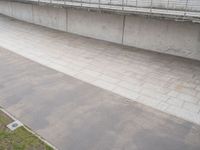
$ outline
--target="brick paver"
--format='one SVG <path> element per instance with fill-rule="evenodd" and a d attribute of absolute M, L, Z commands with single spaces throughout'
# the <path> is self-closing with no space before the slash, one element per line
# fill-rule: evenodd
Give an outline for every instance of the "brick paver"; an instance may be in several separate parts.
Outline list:
<path fill-rule="evenodd" d="M 0 47 L 0 106 L 10 113 L 36 133 L 60 150 L 200 150 L 200 126 L 198 125 L 159 111 L 138 103 L 129 100 L 110 91 L 99 88 L 47 67 L 41 65 Z"/>
<path fill-rule="evenodd" d="M 152 52 L 134 48 L 126 47 L 111 43 L 70 34 L 18 21 L 6 17 L 0 16 L 0 46 L 10 50 L 39 63 L 89 83 L 108 90 L 140 103 L 144 104 L 173 115 L 180 117 L 198 124 L 200 124 L 200 62 L 183 58 L 162 54 Z"/>

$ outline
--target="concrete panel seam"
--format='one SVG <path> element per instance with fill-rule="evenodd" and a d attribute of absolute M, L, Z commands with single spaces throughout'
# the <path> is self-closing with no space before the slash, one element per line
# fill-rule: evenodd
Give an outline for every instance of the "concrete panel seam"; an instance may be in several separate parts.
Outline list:
<path fill-rule="evenodd" d="M 32 20 L 31 18 L 32 22 L 33 24 L 34 22 L 34 11 L 33 13 L 34 9 L 33 11 L 33 5 L 31 3 L 32 7 Z"/>
<path fill-rule="evenodd" d="M 65 9 L 66 13 L 66 32 L 68 32 L 68 9 Z"/>
<path fill-rule="evenodd" d="M 123 21 L 122 34 L 122 42 L 120 43 L 124 44 L 124 35 L 125 27 L 126 15 L 123 16 Z"/>
<path fill-rule="evenodd" d="M 13 2 L 10 2 L 11 13 L 11 17 L 14 17 L 13 12 Z"/>

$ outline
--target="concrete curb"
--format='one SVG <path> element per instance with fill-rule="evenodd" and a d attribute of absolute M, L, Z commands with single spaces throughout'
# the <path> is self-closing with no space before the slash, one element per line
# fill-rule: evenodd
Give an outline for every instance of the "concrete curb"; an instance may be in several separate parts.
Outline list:
<path fill-rule="evenodd" d="M 46 144 L 51 147 L 55 150 L 58 150 L 54 145 L 47 141 L 42 137 L 30 129 L 25 125 L 23 123 L 23 127 L 29 132 L 35 136 Z M 3 108 L 1 107 L 0 106 L 0 111 L 4 112 L 4 113 L 14 121 L 18 120 L 18 121 L 22 122 L 21 121 L 17 119 L 11 114 Z"/>

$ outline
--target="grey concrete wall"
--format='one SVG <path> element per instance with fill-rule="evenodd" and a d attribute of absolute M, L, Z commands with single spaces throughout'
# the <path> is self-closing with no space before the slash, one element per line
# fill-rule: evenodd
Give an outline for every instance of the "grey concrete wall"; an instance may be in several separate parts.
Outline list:
<path fill-rule="evenodd" d="M 63 31 L 66 31 L 67 27 L 67 18 L 66 9 L 52 7 L 44 6 L 40 6 L 29 4 L 20 3 L 18 2 L 0 1 L 0 13 L 4 14 L 5 15 L 13 17 L 17 19 L 40 25 L 51 28 Z"/>
<path fill-rule="evenodd" d="M 11 8 L 11 3 L 9 2 L 4 1 L 0 1 L 0 13 L 6 15 L 11 16 L 12 13 Z"/>
<path fill-rule="evenodd" d="M 121 43 L 122 41 L 123 21 L 123 16 L 112 14 L 101 13 L 78 10 L 69 9 L 68 12 L 68 32 L 69 32 L 85 36 L 92 37 L 99 39 L 113 42 L 117 43 Z"/>
<path fill-rule="evenodd" d="M 127 16 L 126 19 L 124 34 L 124 43 L 122 44 L 126 45 L 143 48 L 146 49 L 175 55 L 192 58 L 200 60 L 200 25 L 198 24 L 191 23 L 187 22 L 178 22 L 166 20 L 159 19 L 155 19 L 143 17 L 137 17 Z"/>
<path fill-rule="evenodd" d="M 180 22 L 172 21 L 161 19 L 157 19 L 149 18 L 141 16 L 125 16 L 117 14 L 111 14 L 96 12 L 90 12 L 85 10 L 71 9 L 57 8 L 50 6 L 40 6 L 29 4 L 16 3 L 10 2 L 0 1 L 0 13 L 22 20 L 55 29 L 94 38 L 108 41 L 126 45 L 140 48 L 179 56 L 200 60 L 200 24 L 191 23 L 187 22 Z"/>
<path fill-rule="evenodd" d="M 33 19 L 34 23 L 40 25 L 55 29 L 63 31 L 66 31 L 67 27 L 67 16 L 66 9 L 51 7 L 45 6 L 41 6 L 33 5 Z"/>
<path fill-rule="evenodd" d="M 11 3 L 12 11 L 12 17 L 16 18 L 17 19 L 25 21 L 30 22 L 32 23 L 33 21 L 32 14 L 33 16 L 32 12 L 32 8 L 33 6 L 28 4 L 18 3 L 13 2 Z"/>

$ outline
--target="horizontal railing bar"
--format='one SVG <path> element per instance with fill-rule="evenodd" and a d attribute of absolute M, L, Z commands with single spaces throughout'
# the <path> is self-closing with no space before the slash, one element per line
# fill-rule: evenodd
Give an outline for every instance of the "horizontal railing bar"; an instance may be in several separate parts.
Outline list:
<path fill-rule="evenodd" d="M 175 13 L 174 15 L 181 15 L 188 16 L 188 13 L 195 13 L 199 13 L 194 15 L 200 17 L 200 4 L 200 0 L 186 0 L 182 1 L 178 0 L 22 0 L 20 1 L 35 2 L 40 2 L 52 4 L 71 5 L 83 7 L 95 7 L 99 8 L 102 7 L 106 7 L 107 9 L 111 8 L 113 9 L 116 7 L 121 10 L 126 11 L 126 9 L 130 8 L 129 11 L 141 11 L 142 13 L 142 9 L 146 14 L 146 12 L 150 12 L 151 13 L 160 11 L 161 13 L 165 11 L 169 13 Z M 21 0 L 17 0 L 15 1 L 19 1 Z M 132 8 L 133 10 L 130 9 Z"/>

